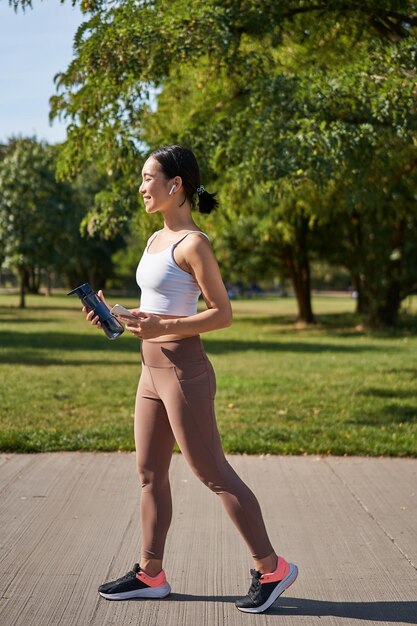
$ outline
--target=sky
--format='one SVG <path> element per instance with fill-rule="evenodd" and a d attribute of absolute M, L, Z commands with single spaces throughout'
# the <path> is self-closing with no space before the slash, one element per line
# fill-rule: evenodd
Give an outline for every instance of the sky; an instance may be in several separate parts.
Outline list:
<path fill-rule="evenodd" d="M 45 140 L 51 143 L 63 141 L 66 135 L 65 123 L 55 120 L 51 126 L 49 119 L 49 98 L 56 93 L 53 77 L 68 67 L 73 55 L 73 41 L 76 30 L 83 20 L 80 10 L 72 7 L 69 0 L 62 5 L 59 0 L 33 0 L 33 9 L 27 9 L 24 14 L 20 8 L 17 14 L 6 0 L 0 0 L 0 143 L 4 143 L 12 136 L 35 136 L 40 140 Z"/>

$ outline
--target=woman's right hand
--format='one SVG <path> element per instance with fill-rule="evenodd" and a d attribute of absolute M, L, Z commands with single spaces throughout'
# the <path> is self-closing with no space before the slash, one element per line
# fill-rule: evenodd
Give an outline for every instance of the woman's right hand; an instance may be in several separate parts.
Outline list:
<path fill-rule="evenodd" d="M 85 306 L 81 309 L 85 313 L 87 313 L 86 318 L 86 320 L 90 322 L 93 326 L 94 325 L 98 326 L 98 328 L 101 328 L 101 324 L 99 320 L 99 316 L 95 315 L 94 316 L 94 311 L 87 312 L 87 308 Z M 111 308 L 106 301 L 102 290 L 99 290 L 97 294 L 102 302 L 106 305 L 109 310 Z"/>

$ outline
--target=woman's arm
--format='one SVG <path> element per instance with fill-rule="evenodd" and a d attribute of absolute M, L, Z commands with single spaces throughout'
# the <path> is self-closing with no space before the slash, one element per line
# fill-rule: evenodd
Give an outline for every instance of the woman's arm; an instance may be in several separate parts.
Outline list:
<path fill-rule="evenodd" d="M 170 334 L 185 336 L 202 333 L 230 326 L 232 322 L 232 310 L 229 298 L 222 280 L 218 264 L 209 242 L 206 238 L 200 235 L 187 237 L 176 250 L 177 262 L 185 265 L 194 276 L 201 290 L 207 309 L 192 316 L 166 319 L 154 315 L 141 312 L 137 314 L 139 318 L 137 324 L 127 324 L 126 328 L 143 339 L 148 339 Z"/>

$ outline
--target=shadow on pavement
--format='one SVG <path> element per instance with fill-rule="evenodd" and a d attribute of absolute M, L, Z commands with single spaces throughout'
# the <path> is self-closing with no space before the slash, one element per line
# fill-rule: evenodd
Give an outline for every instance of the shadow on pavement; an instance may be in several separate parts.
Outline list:
<path fill-rule="evenodd" d="M 318 617 L 331 616 L 352 619 L 398 623 L 417 624 L 417 601 L 405 601 L 343 602 L 320 601 L 311 599 L 291 598 L 286 597 L 277 602 L 268 612 L 269 614 L 284 615 L 314 616 Z"/>
<path fill-rule="evenodd" d="M 330 616 L 351 619 L 398 623 L 417 624 L 417 601 L 408 601 L 340 602 L 325 601 L 301 598 L 282 597 L 264 614 L 269 615 L 303 616 L 320 617 Z M 234 603 L 236 596 L 211 596 L 171 593 L 169 597 L 164 600 L 170 602 L 176 601 L 189 602 L 211 602 Z"/>

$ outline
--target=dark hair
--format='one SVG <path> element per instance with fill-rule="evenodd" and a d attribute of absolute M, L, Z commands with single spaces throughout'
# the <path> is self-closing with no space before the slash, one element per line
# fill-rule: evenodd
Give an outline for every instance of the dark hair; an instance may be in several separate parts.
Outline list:
<path fill-rule="evenodd" d="M 161 146 L 149 155 L 158 161 L 165 176 L 169 179 L 177 176 L 181 177 L 186 198 L 190 201 L 191 206 L 195 207 L 196 192 L 198 196 L 198 209 L 200 213 L 208 214 L 217 207 L 218 202 L 214 194 L 207 192 L 201 184 L 200 173 L 199 167 L 194 153 L 190 150 L 182 146 L 177 145 Z"/>

